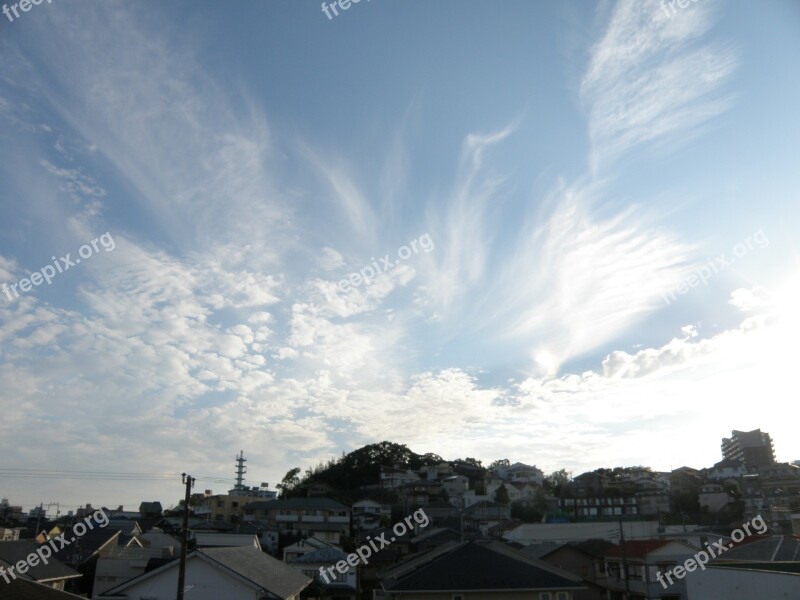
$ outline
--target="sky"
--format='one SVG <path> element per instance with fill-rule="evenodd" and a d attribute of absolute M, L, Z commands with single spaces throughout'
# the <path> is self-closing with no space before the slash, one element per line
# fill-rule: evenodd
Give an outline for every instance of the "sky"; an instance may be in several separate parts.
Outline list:
<path fill-rule="evenodd" d="M 198 476 L 197 488 L 223 493 L 233 485 L 235 455 L 242 449 L 248 459 L 247 484 L 276 484 L 291 467 L 309 468 L 366 444 L 388 440 L 450 459 L 471 456 L 488 463 L 500 457 L 574 474 L 611 466 L 708 467 L 720 460 L 720 440 L 734 429 L 770 432 L 779 461 L 800 460 L 795 362 L 800 334 L 800 150 L 799 3 L 789 0 L 672 3 L 559 1 L 363 0 L 337 12 L 308 0 L 46 1 L 0 17 L 0 495 L 26 507 L 57 501 L 63 509 L 89 503 L 135 510 L 143 499 L 175 505 L 182 494 L 180 472 Z"/>

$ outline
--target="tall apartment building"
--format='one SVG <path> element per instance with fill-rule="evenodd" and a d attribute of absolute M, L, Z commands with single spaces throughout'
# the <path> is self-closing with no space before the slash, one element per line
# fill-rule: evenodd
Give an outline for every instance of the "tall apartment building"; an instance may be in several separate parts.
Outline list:
<path fill-rule="evenodd" d="M 723 459 L 741 461 L 748 465 L 758 466 L 771 465 L 775 464 L 775 455 L 772 440 L 769 434 L 758 429 L 747 432 L 733 430 L 731 438 L 723 438 L 721 446 Z"/>

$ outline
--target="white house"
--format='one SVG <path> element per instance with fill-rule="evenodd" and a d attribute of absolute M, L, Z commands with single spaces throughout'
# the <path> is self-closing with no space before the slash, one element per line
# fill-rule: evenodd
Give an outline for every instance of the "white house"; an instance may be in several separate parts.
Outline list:
<path fill-rule="evenodd" d="M 369 499 L 365 499 L 354 503 L 351 508 L 352 520 L 354 529 L 358 531 L 365 531 L 379 528 L 388 524 L 381 522 L 391 520 L 391 506 L 387 504 L 382 504 Z"/>
<path fill-rule="evenodd" d="M 274 600 L 299 600 L 300 592 L 307 587 L 311 579 L 280 561 L 253 547 L 232 547 L 196 550 L 186 555 L 185 595 L 193 600 L 260 600 L 267 598 Z M 175 560 L 95 596 L 96 600 L 172 600 L 176 597 L 179 561 Z"/>

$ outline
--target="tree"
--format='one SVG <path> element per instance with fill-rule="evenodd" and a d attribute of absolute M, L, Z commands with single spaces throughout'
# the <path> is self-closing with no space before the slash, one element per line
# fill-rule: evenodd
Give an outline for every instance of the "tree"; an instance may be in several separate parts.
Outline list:
<path fill-rule="evenodd" d="M 281 483 L 276 486 L 280 491 L 281 497 L 286 497 L 290 491 L 292 491 L 300 482 L 298 475 L 301 470 L 299 467 L 295 467 L 287 472 L 283 478 Z"/>
<path fill-rule="evenodd" d="M 467 457 L 463 459 L 456 459 L 453 463 L 463 463 L 482 468 L 482 461 L 471 457 Z"/>
<path fill-rule="evenodd" d="M 550 475 L 546 476 L 544 481 L 545 485 L 552 489 L 566 485 L 570 481 L 570 477 L 568 472 L 564 469 L 560 469 L 560 470 L 552 472 Z"/>
<path fill-rule="evenodd" d="M 510 498 L 507 489 L 503 483 L 496 491 L 494 497 L 494 501 L 499 504 L 506 505 L 510 504 Z"/>
<path fill-rule="evenodd" d="M 488 469 L 491 470 L 497 468 L 507 468 L 511 466 L 509 459 L 505 458 L 503 459 L 499 459 L 494 461 L 489 465 Z"/>

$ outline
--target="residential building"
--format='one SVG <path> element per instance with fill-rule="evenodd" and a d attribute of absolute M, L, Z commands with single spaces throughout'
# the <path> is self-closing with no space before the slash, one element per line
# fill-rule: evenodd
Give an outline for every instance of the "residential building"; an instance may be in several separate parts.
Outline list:
<path fill-rule="evenodd" d="M 0 542 L 5 541 L 15 541 L 19 539 L 20 532 L 23 528 L 12 528 L 0 527 Z"/>
<path fill-rule="evenodd" d="M 723 438 L 721 445 L 723 459 L 743 461 L 747 466 L 769 465 L 775 463 L 775 454 L 772 440 L 769 434 L 758 429 L 747 432 L 733 430 L 730 438 Z"/>
<path fill-rule="evenodd" d="M 260 600 L 267 598 L 274 600 L 299 600 L 300 593 L 312 580 L 293 568 L 253 547 L 232 547 L 195 550 L 186 555 L 186 588 L 191 591 L 191 600 Z M 173 560 L 94 597 L 98 600 L 119 600 L 164 599 L 174 598 L 177 586 L 179 561 Z"/>
<path fill-rule="evenodd" d="M 723 481 L 729 479 L 738 479 L 747 474 L 747 466 L 742 460 L 725 459 L 717 463 L 711 468 L 706 470 L 706 479 L 713 481 Z"/>
<path fill-rule="evenodd" d="M 11 521 L 18 522 L 24 522 L 26 518 L 25 514 L 21 506 L 11 505 L 10 506 L 8 498 L 2 498 L 0 501 L 0 519 L 1 519 L 7 522 Z"/>
<path fill-rule="evenodd" d="M 141 502 L 139 509 L 139 514 L 141 518 L 162 518 L 163 510 L 161 503 L 156 501 L 151 502 Z M 90 505 L 87 505 L 87 510 L 91 508 Z"/>
<path fill-rule="evenodd" d="M 579 523 L 523 523 L 506 534 L 505 539 L 510 542 L 517 542 L 524 545 L 546 542 L 562 543 L 592 539 L 600 539 L 614 541 L 619 540 L 620 530 L 620 524 L 611 522 L 583 522 Z M 630 540 L 637 539 L 648 539 L 658 535 L 660 525 L 658 521 L 623 521 L 621 525 L 625 538 Z"/>
<path fill-rule="evenodd" d="M 348 554 L 337 548 L 331 547 L 323 547 L 286 561 L 288 565 L 296 569 L 309 578 L 316 578 L 321 585 L 323 591 L 321 596 L 322 600 L 357 600 L 357 590 L 358 566 L 348 565 L 347 571 L 342 574 L 337 569 L 328 569 L 335 566 L 338 562 L 347 560 Z M 324 576 L 319 573 L 321 568 L 324 572 Z"/>
<path fill-rule="evenodd" d="M 622 600 L 627 597 L 626 590 L 630 588 L 631 598 L 668 598 L 676 600 L 687 600 L 685 580 L 674 579 L 667 592 L 659 580 L 659 571 L 661 578 L 675 567 L 694 555 L 700 549 L 679 541 L 661 540 L 629 540 L 621 545 L 615 545 L 606 551 L 605 556 L 606 585 L 608 590 L 608 600 Z"/>
<path fill-rule="evenodd" d="M 333 548 L 341 551 L 340 547 L 323 541 L 313 537 L 308 537 L 298 540 L 295 544 L 288 545 L 283 548 L 283 554 L 282 558 L 284 562 L 289 563 L 295 562 L 299 558 L 309 553 L 325 548 Z"/>
<path fill-rule="evenodd" d="M 80 579 L 83 575 L 56 558 L 51 557 L 47 565 L 42 562 L 30 567 L 24 575 L 16 574 L 17 578 L 29 580 L 57 590 L 64 590 L 67 581 Z M 19 562 L 24 562 L 30 554 L 35 553 L 39 545 L 32 540 L 0 541 L 0 566 L 6 570 L 6 577 L 13 578 L 8 572 L 9 567 L 15 566 Z M 0 580 L 0 598 L 5 598 L 3 591 L 8 583 Z"/>
<path fill-rule="evenodd" d="M 245 506 L 255 502 L 268 502 L 272 501 L 259 494 L 247 492 L 248 493 L 242 493 L 222 495 L 213 495 L 205 497 L 202 502 L 195 510 L 195 515 L 199 512 L 208 515 L 210 519 L 236 524 L 246 521 L 246 515 Z"/>
<path fill-rule="evenodd" d="M 469 529 L 475 529 L 480 531 L 483 536 L 488 536 L 488 530 L 492 527 L 500 523 L 510 519 L 510 506 L 492 502 L 483 501 L 473 505 L 464 510 L 464 526 Z"/>
<path fill-rule="evenodd" d="M 430 466 L 424 466 L 418 471 L 421 477 L 430 481 L 438 481 L 447 477 L 454 473 L 450 464 L 445 462 L 439 463 L 441 464 Z"/>
<path fill-rule="evenodd" d="M 606 600 L 606 575 L 604 567 L 604 555 L 613 544 L 605 540 L 588 540 L 581 542 L 572 542 L 555 546 L 551 545 L 545 545 L 545 551 L 537 556 L 532 556 L 555 566 L 580 578 L 587 589 L 574 592 L 574 600 Z M 519 550 L 524 554 L 531 546 Z"/>
<path fill-rule="evenodd" d="M 403 485 L 419 481 L 420 477 L 408 468 L 401 468 L 400 465 L 392 467 L 382 465 L 380 468 L 380 485 L 381 489 L 396 489 Z"/>
<path fill-rule="evenodd" d="M 532 466 L 517 462 L 513 464 L 508 468 L 507 475 L 511 483 L 526 483 L 536 485 L 542 485 L 544 481 L 544 473 L 534 465 Z"/>
<path fill-rule="evenodd" d="M 643 478 L 634 479 L 633 483 L 635 487 L 635 497 L 639 515 L 644 516 L 657 516 L 661 514 L 670 512 L 670 505 L 669 486 L 662 481 L 647 477 Z"/>
<path fill-rule="evenodd" d="M 687 573 L 686 586 L 688 593 L 688 600 L 705 600 L 709 594 L 709 590 L 714 590 L 715 597 L 724 598 L 762 598 L 766 600 L 774 598 L 800 598 L 800 539 L 794 536 L 749 536 L 740 543 L 711 561 L 705 570 Z"/>
<path fill-rule="evenodd" d="M 698 497 L 699 489 L 703 482 L 702 474 L 699 470 L 684 466 L 672 471 L 670 475 L 670 492 L 672 497 Z"/>
<path fill-rule="evenodd" d="M 424 553 L 411 556 L 405 561 L 382 573 L 380 590 L 376 590 L 375 599 L 410 600 L 450 600 L 465 599 L 517 600 L 522 598 L 540 600 L 574 600 L 574 593 L 585 588 L 580 579 L 547 563 L 527 557 L 506 544 L 498 542 L 450 542 Z"/>
<path fill-rule="evenodd" d="M 391 505 L 380 503 L 373 500 L 366 499 L 354 502 L 351 508 L 353 529 L 356 531 L 367 531 L 388 525 L 391 518 Z"/>
<path fill-rule="evenodd" d="M 500 481 L 496 482 L 493 482 L 486 485 L 486 495 L 491 498 L 495 498 L 498 490 L 502 487 L 505 488 L 510 502 L 515 502 L 520 500 L 524 497 L 522 491 L 517 487 L 509 483 Z"/>
<path fill-rule="evenodd" d="M 699 490 L 699 501 L 701 509 L 713 513 L 717 513 L 727 506 L 731 502 L 732 498 L 721 484 L 714 483 L 710 483 L 701 486 Z"/>
<path fill-rule="evenodd" d="M 398 496 L 399 502 L 408 506 L 424 506 L 442 497 L 442 484 L 439 482 L 429 481 L 420 479 L 412 482 L 399 485 L 396 489 Z"/>
<path fill-rule="evenodd" d="M 469 490 L 470 481 L 465 475 L 451 475 L 441 479 L 441 488 L 447 493 L 449 497 L 455 497 L 463 495 L 467 491 Z"/>
<path fill-rule="evenodd" d="M 154 530 L 149 532 L 136 535 L 126 546 L 115 546 L 104 556 L 98 557 L 94 570 L 94 579 L 92 589 L 92 594 L 97 595 L 138 576 L 145 572 L 150 561 L 157 560 L 170 560 L 180 555 L 181 548 L 179 540 L 158 530 Z"/>
<path fill-rule="evenodd" d="M 330 498 L 315 497 L 313 498 L 294 498 L 282 499 L 266 502 L 256 502 L 248 504 L 244 508 L 245 514 L 279 527 L 282 533 L 291 533 L 307 536 L 312 536 L 330 543 L 338 544 L 342 535 L 349 535 L 350 529 L 350 508 Z"/>

